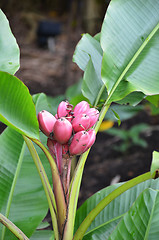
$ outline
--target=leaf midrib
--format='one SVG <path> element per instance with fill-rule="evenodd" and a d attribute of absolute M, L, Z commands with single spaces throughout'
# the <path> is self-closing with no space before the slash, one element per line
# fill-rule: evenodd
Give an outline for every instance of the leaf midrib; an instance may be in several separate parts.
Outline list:
<path fill-rule="evenodd" d="M 5 217 L 9 218 L 7 217 L 9 217 L 10 209 L 12 201 L 15 188 L 16 184 L 18 178 L 22 163 L 25 150 L 26 146 L 25 142 L 24 141 L 22 146 L 20 155 L 18 161 L 15 173 L 12 183 L 8 199 L 6 208 Z M 5 238 L 6 227 L 4 225 L 2 228 L 1 240 L 4 240 Z"/>
<path fill-rule="evenodd" d="M 143 50 L 147 45 L 152 38 L 158 30 L 159 28 L 159 22 L 153 29 L 146 39 L 145 40 L 137 51 L 131 59 L 121 74 L 117 80 L 114 84 L 110 92 L 106 101 L 106 105 L 107 104 L 115 91 L 117 87 L 122 80 L 123 78 L 129 70 L 130 68 L 138 57 Z"/>
<path fill-rule="evenodd" d="M 123 217 L 123 216 L 128 212 L 124 213 L 120 215 L 115 218 L 113 218 L 110 220 L 100 225 L 99 225 L 96 227 L 85 233 L 87 234 L 83 235 L 85 236 L 91 233 L 92 232 L 93 232 L 99 229 L 100 228 L 105 226 L 110 223 Z"/>
<path fill-rule="evenodd" d="M 147 225 L 146 232 L 145 234 L 144 240 L 147 240 L 148 239 L 149 231 L 150 229 L 151 220 L 152 220 L 153 214 L 155 209 L 155 203 L 156 201 L 155 200 L 151 211 L 150 218 L 149 218 L 149 221 Z M 156 198 L 157 198 L 157 195 Z M 157 193 L 158 194 L 158 193 Z M 156 200 L 156 199 L 155 199 Z"/>

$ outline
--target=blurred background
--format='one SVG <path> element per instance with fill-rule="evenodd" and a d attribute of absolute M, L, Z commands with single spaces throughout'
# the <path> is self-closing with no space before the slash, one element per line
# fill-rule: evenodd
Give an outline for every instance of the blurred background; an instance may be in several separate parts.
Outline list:
<path fill-rule="evenodd" d="M 13 33 L 15 36 L 20 47 L 21 55 L 21 65 L 20 69 L 16 75 L 27 85 L 32 93 L 43 92 L 52 96 L 55 96 L 59 94 L 63 94 L 68 86 L 78 81 L 81 76 L 81 73 L 77 66 L 72 62 L 72 58 L 76 45 L 81 38 L 81 34 L 87 32 L 93 35 L 99 32 L 101 28 L 101 26 L 109 0 L 33 0 L 1 0 L 1 8 L 8 17 Z"/>
<path fill-rule="evenodd" d="M 52 97 L 63 99 L 78 92 L 79 85 L 79 81 L 82 77 L 83 73 L 76 64 L 72 62 L 72 58 L 75 48 L 83 33 L 88 33 L 93 36 L 100 31 L 102 22 L 110 0 L 25 0 L 1 0 L 0 6 L 9 20 L 12 31 L 17 40 L 21 54 L 21 66 L 16 75 L 19 78 L 27 85 L 32 94 L 43 92 Z M 158 108 L 147 102 L 142 102 L 137 108 L 126 106 L 119 106 L 115 105 L 113 110 L 119 115 L 122 123 L 118 128 L 118 119 L 114 117 L 112 111 L 108 113 L 108 117 L 103 124 L 97 137 L 97 141 L 91 151 L 85 168 L 80 197 L 79 205 L 87 198 L 97 191 L 111 184 L 130 179 L 149 170 L 151 162 L 153 150 L 159 150 L 159 112 Z"/>

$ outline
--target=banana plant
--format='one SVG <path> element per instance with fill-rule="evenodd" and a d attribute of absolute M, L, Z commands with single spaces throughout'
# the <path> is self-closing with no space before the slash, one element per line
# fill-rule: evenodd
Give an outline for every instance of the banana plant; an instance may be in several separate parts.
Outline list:
<path fill-rule="evenodd" d="M 78 103 L 74 107 L 67 101 L 58 103 L 56 115 L 43 93 L 32 97 L 23 82 L 14 76 L 19 67 L 19 49 L 15 39 L 11 32 L 8 21 L 1 10 L 0 15 L 0 49 L 1 53 L 0 62 L 0 121 L 8 126 L 0 137 L 0 223 L 0 239 L 53 239 L 57 240 L 104 239 L 157 239 L 159 214 L 158 210 L 159 198 L 158 192 L 159 186 L 158 174 L 159 170 L 159 153 L 153 153 L 151 170 L 127 182 L 118 184 L 105 188 L 91 197 L 77 210 L 77 204 L 84 167 L 91 147 L 95 141 L 95 137 L 104 118 L 112 103 L 136 105 L 145 98 L 154 104 L 158 104 L 159 86 L 158 78 L 159 74 L 158 66 L 159 60 L 159 0 L 111 0 L 102 25 L 101 32 L 93 37 L 88 34 L 84 34 L 76 47 L 73 60 L 84 72 L 81 89 L 85 100 Z M 52 230 L 46 230 L 39 226 L 47 213 L 49 207 L 51 218 Z M 80 155 L 77 165 L 70 179 L 70 170 L 73 159 L 76 155 Z"/>

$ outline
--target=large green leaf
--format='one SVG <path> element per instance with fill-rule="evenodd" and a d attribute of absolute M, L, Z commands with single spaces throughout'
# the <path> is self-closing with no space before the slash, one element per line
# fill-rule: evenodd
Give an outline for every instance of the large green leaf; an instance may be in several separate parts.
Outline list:
<path fill-rule="evenodd" d="M 73 60 L 84 72 L 82 87 L 82 92 L 83 94 L 91 103 L 93 105 L 98 103 L 100 99 L 105 100 L 107 97 L 107 92 L 104 84 L 102 81 L 101 76 L 101 72 L 102 62 L 103 52 L 100 45 L 100 34 L 98 34 L 94 37 L 92 37 L 88 34 L 84 34 L 78 44 L 74 53 Z M 140 93 L 133 93 L 120 103 L 123 104 L 128 103 L 131 105 L 135 105 L 139 103 L 144 97 L 144 94 Z"/>
<path fill-rule="evenodd" d="M 30 239 L 31 240 L 54 240 L 54 236 L 52 231 L 50 230 L 37 230 L 32 236 Z"/>
<path fill-rule="evenodd" d="M 114 200 L 97 216 L 88 229 L 83 239 L 85 240 L 96 239 L 102 240 L 104 239 L 108 239 L 108 237 L 111 233 L 116 227 L 119 222 L 125 215 L 129 210 L 132 205 L 138 197 L 145 189 L 150 188 L 155 189 L 159 189 L 159 180 L 157 179 L 155 180 L 149 180 L 138 185 L 127 191 L 118 197 Z M 106 196 L 114 190 L 121 185 L 121 184 L 122 183 L 111 186 L 110 186 L 98 192 L 88 199 L 78 210 L 76 215 L 75 230 L 76 231 L 80 224 L 92 209 Z"/>
<path fill-rule="evenodd" d="M 7 128 L 0 137 L 0 153 L 1 151 L 0 160 L 0 211 L 5 215 L 7 214 L 8 218 L 16 225 L 29 237 L 32 235 L 36 228 L 45 216 L 48 209 L 48 205 L 42 185 L 36 168 L 28 150 L 25 148 L 24 143 L 22 136 L 11 128 Z M 49 174 L 51 181 L 51 175 L 49 165 L 45 158 L 43 153 L 38 149 L 40 157 L 43 161 L 44 166 Z M 5 240 L 15 239 L 8 229 L 5 234 Z M 1 227 L 0 225 L 0 232 L 2 235 Z"/>
<path fill-rule="evenodd" d="M 42 220 L 45 216 L 48 210 L 48 205 L 39 175 L 33 161 L 31 156 L 28 150 L 25 146 L 24 141 L 21 135 L 17 132 L 10 128 L 7 128 L 0 136 L 0 200 L 0 211 L 5 215 L 21 229 L 29 237 L 31 236 Z M 47 101 L 45 101 L 45 94 L 38 94 L 34 99 L 38 110 L 45 109 L 49 109 Z M 41 150 L 37 148 L 38 153 L 50 180 L 52 179 L 51 175 L 50 166 L 45 156 Z M 5 233 L 5 240 L 15 239 L 8 229 Z M 44 144 L 47 140 L 43 133 L 41 135 L 41 139 Z M 2 225 L 0 225 L 0 239 L 2 232 Z M 34 235 L 33 240 L 37 235 L 38 233 Z"/>
<path fill-rule="evenodd" d="M 10 74 L 14 74 L 19 68 L 19 57 L 20 53 L 19 52 L 19 48 L 17 44 L 16 40 L 13 35 L 10 29 L 10 27 L 7 19 L 3 12 L 0 9 L 0 71 L 4 71 L 10 73 Z"/>
<path fill-rule="evenodd" d="M 102 66 L 102 78 L 107 88 L 109 95 L 109 101 L 116 101 L 123 98 L 131 92 L 136 91 L 142 92 L 146 95 L 152 95 L 159 94 L 159 70 L 158 66 L 159 60 L 159 0 L 112 0 L 108 8 L 101 31 L 101 45 L 104 52 Z"/>
<path fill-rule="evenodd" d="M 42 221 L 39 226 L 38 226 L 36 230 L 30 238 L 30 240 L 53 240 L 55 239 L 54 234 L 54 232 L 50 229 L 50 225 L 46 220 L 44 221 Z"/>
<path fill-rule="evenodd" d="M 103 54 L 99 41 L 92 37 L 88 34 L 85 34 L 80 41 L 77 46 L 73 57 L 73 61 L 77 63 L 80 68 L 85 71 L 83 79 L 82 90 L 83 95 L 87 98 L 88 98 L 92 105 L 96 102 L 96 99 L 101 97 L 103 91 L 107 92 L 106 91 L 106 90 L 103 83 L 101 79 L 101 72 L 102 56 Z"/>
<path fill-rule="evenodd" d="M 128 240 L 126 239 L 133 240 L 141 239 L 146 240 L 146 239 L 153 240 L 158 239 L 159 230 L 158 226 L 159 212 L 159 192 L 151 189 L 147 189 L 142 193 L 133 205 L 129 211 L 125 214 L 123 218 L 117 226 L 115 230 L 110 234 L 109 240 L 115 240 L 119 239 Z"/>
<path fill-rule="evenodd" d="M 39 130 L 38 123 L 36 115 L 35 107 L 33 103 L 32 98 L 27 87 L 17 78 L 14 76 L 4 72 L 0 72 L 0 121 L 11 127 L 15 130 L 22 134 L 26 135 L 32 138 L 39 138 Z"/>

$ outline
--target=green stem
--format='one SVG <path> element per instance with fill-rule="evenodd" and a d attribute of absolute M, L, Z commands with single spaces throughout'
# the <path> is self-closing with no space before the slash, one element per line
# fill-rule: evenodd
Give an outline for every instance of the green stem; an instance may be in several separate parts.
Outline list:
<path fill-rule="evenodd" d="M 59 173 L 55 162 L 50 153 L 40 141 L 36 139 L 32 139 L 32 141 L 33 141 L 42 149 L 46 156 L 50 164 L 52 174 L 53 184 L 53 190 L 55 198 L 57 208 L 58 220 L 58 224 L 61 237 L 62 236 L 64 224 L 65 224 L 67 211 L 66 199 L 65 196 L 64 191 Z"/>
<path fill-rule="evenodd" d="M 94 105 L 94 106 L 98 106 L 97 105 L 101 97 L 104 90 L 104 88 L 107 92 L 105 84 L 103 84 L 99 92 L 95 102 Z"/>
<path fill-rule="evenodd" d="M 58 240 L 59 240 L 58 226 L 56 214 L 57 212 L 56 206 L 55 199 L 53 192 L 48 179 L 46 173 L 38 155 L 34 146 L 31 140 L 28 138 L 24 136 L 23 137 L 24 139 L 30 152 L 35 164 L 41 179 L 43 186 L 48 202 L 50 210 L 52 221 L 54 231 L 55 235 L 55 239 Z"/>
<path fill-rule="evenodd" d="M 81 224 L 77 230 L 74 236 L 73 240 L 82 240 L 83 237 L 86 231 L 92 222 L 99 213 L 112 201 L 126 191 L 131 188 L 137 185 L 138 184 L 143 182 L 149 179 L 151 179 L 155 176 L 152 176 L 150 172 L 143 174 L 135 178 L 130 180 L 119 187 L 112 192 L 108 195 L 101 201 L 97 204 L 97 205 L 87 216 Z"/>
<path fill-rule="evenodd" d="M 97 133 L 102 122 L 111 104 L 112 103 L 108 104 L 107 105 L 107 100 L 106 102 L 101 110 L 99 119 L 96 124 L 95 129 L 96 133 Z"/>
<path fill-rule="evenodd" d="M 88 151 L 81 155 L 80 159 L 79 160 L 70 185 L 70 193 L 68 210 L 67 223 L 66 222 L 63 238 L 63 240 L 73 239 L 73 233 L 75 218 L 75 214 L 76 212 L 78 199 L 81 182 L 83 171 L 86 160 L 89 153 L 90 149 Z M 99 128 L 101 123 L 103 120 L 105 115 L 109 108 L 110 104 L 105 104 L 102 109 L 100 113 L 99 120 L 96 125 L 95 130 L 97 132 Z"/>
<path fill-rule="evenodd" d="M 0 213 L 0 222 L 6 227 L 20 240 L 29 240 L 29 239 L 18 227 L 13 224 L 10 220 Z"/>
<path fill-rule="evenodd" d="M 8 218 L 9 216 L 10 209 L 13 196 L 13 195 L 15 188 L 17 180 L 17 178 L 18 178 L 22 163 L 24 154 L 25 148 L 26 147 L 25 142 L 24 142 L 22 147 L 19 159 L 15 173 L 11 188 L 7 204 L 6 212 L 5 213 L 5 217 Z M 1 240 L 4 240 L 6 228 L 5 225 L 4 225 L 2 229 L 2 231 Z"/>

